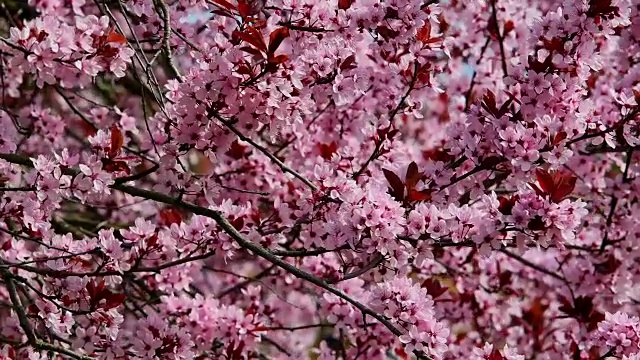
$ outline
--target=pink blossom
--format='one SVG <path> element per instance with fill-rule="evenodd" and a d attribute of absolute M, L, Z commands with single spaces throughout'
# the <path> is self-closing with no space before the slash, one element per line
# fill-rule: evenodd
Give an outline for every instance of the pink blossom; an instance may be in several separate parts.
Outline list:
<path fill-rule="evenodd" d="M 90 358 L 103 359 L 407 359 L 411 358 L 507 360 L 606 357 L 636 359 L 638 355 L 638 273 L 640 125 L 638 54 L 640 50 L 640 12 L 633 1 L 474 1 L 374 0 L 130 1 L 111 8 L 83 0 L 28 0 L 8 20 L 0 50 L 0 128 L 0 359 Z"/>

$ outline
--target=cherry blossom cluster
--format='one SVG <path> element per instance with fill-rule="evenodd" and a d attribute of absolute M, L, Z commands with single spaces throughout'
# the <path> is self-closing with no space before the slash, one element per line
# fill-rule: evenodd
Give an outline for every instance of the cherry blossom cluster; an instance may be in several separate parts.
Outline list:
<path fill-rule="evenodd" d="M 108 72 L 118 77 L 124 76 L 126 68 L 134 54 L 132 49 L 124 45 L 126 39 L 111 27 L 109 18 L 105 15 L 99 17 L 95 15 L 76 16 L 74 20 L 67 22 L 53 14 L 25 22 L 19 27 L 12 27 L 8 38 L 3 39 L 2 49 L 10 57 L 5 66 L 10 71 L 12 79 L 5 91 L 13 97 L 20 97 L 19 86 L 25 81 L 24 77 L 30 74 L 34 76 L 37 86 L 41 87 L 45 84 L 67 87 L 82 86 L 91 82 L 92 78 L 102 73 Z"/>
<path fill-rule="evenodd" d="M 194 0 L 72 1 L 6 1 L 0 16 L 0 360 L 37 359 L 275 359 L 575 360 L 640 359 L 640 202 L 640 7 L 635 0 Z"/>

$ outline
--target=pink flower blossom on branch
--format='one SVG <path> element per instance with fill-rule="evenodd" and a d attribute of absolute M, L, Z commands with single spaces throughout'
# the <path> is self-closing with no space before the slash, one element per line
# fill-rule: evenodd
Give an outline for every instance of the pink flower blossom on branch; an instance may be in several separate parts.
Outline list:
<path fill-rule="evenodd" d="M 470 1 L 380 0 L 144 0 L 107 2 L 31 0 L 6 4 L 0 23 L 0 360 L 8 359 L 375 359 L 585 359 L 637 359 L 640 355 L 638 270 L 640 226 L 638 148 L 640 144 L 640 9 L 632 0 L 474 0 Z"/>

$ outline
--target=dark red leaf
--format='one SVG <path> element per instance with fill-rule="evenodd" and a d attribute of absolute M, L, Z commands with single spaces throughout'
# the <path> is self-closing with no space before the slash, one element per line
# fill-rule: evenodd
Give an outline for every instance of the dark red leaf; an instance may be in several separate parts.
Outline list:
<path fill-rule="evenodd" d="M 528 225 L 527 225 L 530 230 L 536 231 L 545 230 L 546 226 L 544 221 L 540 216 L 536 216 L 531 220 L 529 221 Z"/>
<path fill-rule="evenodd" d="M 600 312 L 595 308 L 592 297 L 583 296 L 579 296 L 571 303 L 568 299 L 561 297 L 559 301 L 563 304 L 558 308 L 562 312 L 582 323 L 586 324 L 588 331 L 592 331 L 596 329 L 599 322 L 604 321 L 604 314 Z"/>
<path fill-rule="evenodd" d="M 246 26 L 244 33 L 248 35 L 254 39 L 259 43 L 259 48 L 264 49 L 265 53 L 267 47 L 262 34 L 259 29 L 253 26 Z"/>
<path fill-rule="evenodd" d="M 245 346 L 245 343 L 243 339 L 239 344 L 237 348 L 233 351 L 233 359 L 237 359 L 238 360 L 242 359 L 242 352 Z"/>
<path fill-rule="evenodd" d="M 400 19 L 398 10 L 392 7 L 387 7 L 385 10 L 385 15 L 384 19 Z"/>
<path fill-rule="evenodd" d="M 497 348 L 494 348 L 487 358 L 485 359 L 490 360 L 505 360 L 504 356 L 501 354 Z"/>
<path fill-rule="evenodd" d="M 160 219 L 160 223 L 165 226 L 169 226 L 175 223 L 176 224 L 180 224 L 182 220 L 182 216 L 179 211 L 173 208 L 166 208 L 162 210 L 161 210 L 159 214 Z"/>
<path fill-rule="evenodd" d="M 498 111 L 497 110 L 496 116 L 497 118 L 501 118 L 502 117 L 508 112 L 509 108 L 509 107 L 513 101 L 513 98 L 509 98 L 505 103 L 504 102 Z"/>
<path fill-rule="evenodd" d="M 432 190 L 425 190 L 417 191 L 413 189 L 412 189 L 408 191 L 407 198 L 410 201 L 426 201 L 431 199 L 431 196 Z"/>
<path fill-rule="evenodd" d="M 572 314 L 573 310 L 573 306 L 571 302 L 565 297 L 560 295 L 559 300 L 561 304 L 561 306 L 557 309 L 562 312 L 569 315 Z"/>
<path fill-rule="evenodd" d="M 87 283 L 86 288 L 87 291 L 91 299 L 92 298 L 97 297 L 105 288 L 105 283 L 106 282 L 102 281 L 96 284 L 95 281 L 91 281 Z"/>
<path fill-rule="evenodd" d="M 320 153 L 321 156 L 325 159 L 329 160 L 337 150 L 338 146 L 336 142 L 334 141 L 328 144 L 319 144 L 318 146 Z"/>
<path fill-rule="evenodd" d="M 240 231 L 244 226 L 244 217 L 241 217 L 234 219 L 231 221 L 230 222 L 236 230 Z"/>
<path fill-rule="evenodd" d="M 600 348 L 596 346 L 592 346 L 589 350 L 588 353 L 589 357 L 588 360 L 602 360 L 601 356 L 600 355 Z"/>
<path fill-rule="evenodd" d="M 417 37 L 418 40 L 424 43 L 427 43 L 430 38 L 431 32 L 431 25 L 429 21 L 427 21 L 423 27 L 418 30 Z"/>
<path fill-rule="evenodd" d="M 535 57 L 531 56 L 529 56 L 528 60 L 528 64 L 529 66 L 534 72 L 539 73 L 543 73 L 550 69 L 552 65 L 552 57 L 553 53 L 549 54 L 551 55 L 548 55 L 544 62 L 539 62 Z"/>
<path fill-rule="evenodd" d="M 536 177 L 541 188 L 539 188 L 531 183 L 532 187 L 538 195 L 543 196 L 548 195 L 551 201 L 557 203 L 561 201 L 574 190 L 577 178 L 572 172 L 563 170 L 550 172 L 539 168 L 536 172 Z"/>
<path fill-rule="evenodd" d="M 541 299 L 537 298 L 532 302 L 531 307 L 527 310 L 523 312 L 522 318 L 530 327 L 532 331 L 536 336 L 541 334 L 544 328 L 545 321 L 545 317 L 544 313 L 549 307 L 547 304 L 543 303 Z"/>
<path fill-rule="evenodd" d="M 405 175 L 406 189 L 409 191 L 414 189 L 418 181 L 422 178 L 423 174 L 423 173 L 419 172 L 417 164 L 415 162 L 411 162 L 408 167 Z"/>
<path fill-rule="evenodd" d="M 238 0 L 238 11 L 243 19 L 253 16 L 261 12 L 265 5 L 265 0 Z"/>
<path fill-rule="evenodd" d="M 390 185 L 390 189 L 391 189 L 390 193 L 394 199 L 401 202 L 404 198 L 404 185 L 402 181 L 396 174 L 389 170 L 383 169 L 384 175 Z"/>
<path fill-rule="evenodd" d="M 408 359 L 408 355 L 405 351 L 403 347 L 400 346 L 395 349 L 395 352 L 397 356 L 403 359 Z"/>
<path fill-rule="evenodd" d="M 108 153 L 109 157 L 113 158 L 118 155 L 123 145 L 123 136 L 121 130 L 114 124 L 111 128 L 111 136 L 110 147 Z"/>
<path fill-rule="evenodd" d="M 589 9 L 587 12 L 587 16 L 596 18 L 599 17 L 603 17 L 613 15 L 618 15 L 619 11 L 618 7 L 613 5 L 613 0 L 590 0 L 589 3 Z"/>
<path fill-rule="evenodd" d="M 106 42 L 110 43 L 114 43 L 123 44 L 127 43 L 127 40 L 125 36 L 115 31 L 112 31 L 107 35 Z"/>
<path fill-rule="evenodd" d="M 355 1 L 356 0 L 338 0 L 338 8 L 344 10 L 346 10 L 350 8 L 351 6 Z"/>
<path fill-rule="evenodd" d="M 130 175 L 131 171 L 128 165 L 123 161 L 114 161 L 109 159 L 103 158 L 102 161 L 103 164 L 102 169 L 110 173 L 123 172 Z"/>
<path fill-rule="evenodd" d="M 588 316 L 594 309 L 593 298 L 586 296 L 580 296 L 575 298 L 573 304 L 574 315 L 582 314 Z"/>
<path fill-rule="evenodd" d="M 226 350 L 227 355 L 230 357 L 233 352 L 233 350 L 235 346 L 235 340 L 231 342 L 230 342 L 227 347 Z"/>
<path fill-rule="evenodd" d="M 547 171 L 542 169 L 537 169 L 536 172 L 536 177 L 542 191 L 548 194 L 552 193 L 555 189 L 554 179 L 552 175 Z"/>
<path fill-rule="evenodd" d="M 503 35 L 505 35 L 507 34 L 515 28 L 514 22 L 510 20 L 509 20 L 505 22 L 504 25 Z"/>
<path fill-rule="evenodd" d="M 502 214 L 507 215 L 511 215 L 513 207 L 519 198 L 519 197 L 520 196 L 516 195 L 509 198 L 502 196 L 498 198 L 500 204 L 498 209 Z"/>
<path fill-rule="evenodd" d="M 567 133 L 563 131 L 560 131 L 555 135 L 553 139 L 552 144 L 554 146 L 558 145 L 561 141 L 567 138 Z"/>
<path fill-rule="evenodd" d="M 499 156 L 489 156 L 483 159 L 482 160 L 480 166 L 485 169 L 491 169 L 497 165 L 503 162 L 503 158 Z"/>
<path fill-rule="evenodd" d="M 496 115 L 498 111 L 496 107 L 496 101 L 495 96 L 493 92 L 489 90 L 487 90 L 483 97 L 482 106 L 484 109 L 493 115 Z"/>
<path fill-rule="evenodd" d="M 560 38 L 556 37 L 555 37 L 550 40 L 546 39 L 542 39 L 545 48 L 552 51 L 558 51 L 562 49 L 563 47 L 563 42 Z"/>
<path fill-rule="evenodd" d="M 238 11 L 241 17 L 244 18 L 248 17 L 252 15 L 251 10 L 251 8 L 248 2 L 244 0 L 238 0 Z"/>
<path fill-rule="evenodd" d="M 417 80 L 422 84 L 430 84 L 431 76 L 431 65 L 428 63 L 419 67 L 417 71 Z"/>
<path fill-rule="evenodd" d="M 244 32 L 237 31 L 233 31 L 232 35 L 252 45 L 261 51 L 267 54 L 267 46 L 263 39 L 262 35 L 258 30 L 251 26 L 247 26 Z"/>
<path fill-rule="evenodd" d="M 148 238 L 147 238 L 145 242 L 148 248 L 151 248 L 158 244 L 158 238 L 157 233 L 154 233 L 153 235 Z"/>
<path fill-rule="evenodd" d="M 269 40 L 268 54 L 273 55 L 279 46 L 281 45 L 282 41 L 290 36 L 289 29 L 286 27 L 281 27 L 270 33 Z"/>
<path fill-rule="evenodd" d="M 281 64 L 287 61 L 288 60 L 288 56 L 283 54 L 270 58 L 270 63 L 275 64 Z"/>
<path fill-rule="evenodd" d="M 123 294 L 119 294 L 111 293 L 111 292 L 107 290 L 108 293 L 105 298 L 106 302 L 100 306 L 102 309 L 107 310 L 120 306 L 124 301 L 125 299 L 125 295 Z"/>
<path fill-rule="evenodd" d="M 391 129 L 391 126 L 387 126 L 389 127 L 382 128 L 378 128 L 377 131 L 378 139 L 385 139 L 387 135 Z"/>
<path fill-rule="evenodd" d="M 530 187 L 535 191 L 538 196 L 544 197 L 547 194 L 542 190 L 534 183 L 529 183 Z"/>
<path fill-rule="evenodd" d="M 387 135 L 387 139 L 392 140 L 396 135 L 400 133 L 400 130 L 396 129 L 392 129 Z"/>
<path fill-rule="evenodd" d="M 95 136 L 97 132 L 95 128 L 86 122 L 81 120 L 73 122 L 73 123 L 77 130 L 79 128 L 83 134 L 87 137 Z"/>
<path fill-rule="evenodd" d="M 344 71 L 356 68 L 357 67 L 355 64 L 355 57 L 352 53 L 352 55 L 348 56 L 340 65 L 339 67 L 341 71 Z"/>
<path fill-rule="evenodd" d="M 594 312 L 590 314 L 589 320 L 587 322 L 587 329 L 589 332 L 593 331 L 597 329 L 599 323 L 605 320 L 605 315 L 602 313 L 598 311 L 594 311 Z"/>
<path fill-rule="evenodd" d="M 572 356 L 571 360 L 581 360 L 581 351 L 578 346 L 578 344 L 574 341 L 572 341 L 570 348 L 571 354 L 572 352 Z"/>
<path fill-rule="evenodd" d="M 62 296 L 61 300 L 63 305 L 64 305 L 68 307 L 72 304 L 76 302 L 76 300 L 71 298 L 68 294 L 66 294 Z"/>
<path fill-rule="evenodd" d="M 253 75 L 253 73 L 249 67 L 245 65 L 240 65 L 237 70 L 236 70 L 238 74 L 245 75 Z M 252 47 L 251 49 L 253 49 Z"/>
<path fill-rule="evenodd" d="M 423 157 L 428 160 L 446 162 L 448 162 L 454 159 L 453 155 L 448 154 L 447 151 L 441 148 L 433 148 L 435 149 L 431 149 L 423 151 Z"/>
<path fill-rule="evenodd" d="M 392 39 L 397 37 L 400 33 L 399 32 L 388 27 L 383 25 L 384 26 L 377 26 L 376 31 L 386 40 Z"/>
<path fill-rule="evenodd" d="M 499 278 L 499 283 L 500 287 L 505 287 L 511 285 L 512 279 L 511 281 L 513 273 L 509 271 L 504 271 L 500 273 Z"/>
<path fill-rule="evenodd" d="M 556 175 L 554 179 L 555 185 L 555 190 L 551 196 L 551 200 L 556 203 L 561 202 L 563 198 L 572 193 L 575 188 L 577 177 L 568 171 L 562 171 L 555 174 Z"/>
<path fill-rule="evenodd" d="M 445 293 L 448 289 L 445 287 L 441 286 L 440 282 L 436 279 L 431 278 L 427 278 L 421 285 L 422 288 L 426 288 L 427 291 L 429 295 L 431 295 L 434 299 Z"/>
<path fill-rule="evenodd" d="M 226 155 L 236 160 L 238 160 L 244 158 L 246 154 L 246 151 L 247 147 L 240 144 L 238 141 L 234 141 L 226 152 L 225 155 Z"/>

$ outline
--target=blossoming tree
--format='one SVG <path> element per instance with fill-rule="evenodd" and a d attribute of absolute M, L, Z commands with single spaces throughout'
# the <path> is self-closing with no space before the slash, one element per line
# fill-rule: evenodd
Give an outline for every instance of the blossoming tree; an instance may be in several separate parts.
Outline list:
<path fill-rule="evenodd" d="M 577 360 L 640 359 L 640 202 L 640 4 L 635 0 L 250 0 L 8 0 L 0 3 L 0 359 L 368 359 Z"/>

